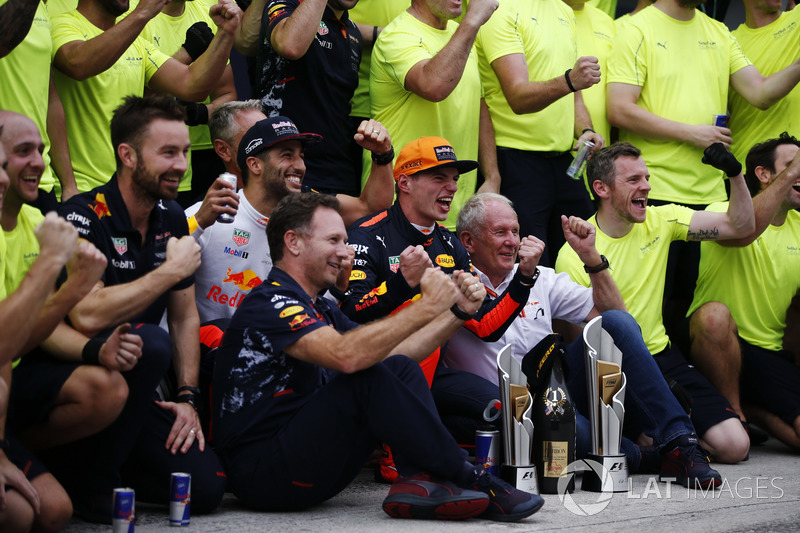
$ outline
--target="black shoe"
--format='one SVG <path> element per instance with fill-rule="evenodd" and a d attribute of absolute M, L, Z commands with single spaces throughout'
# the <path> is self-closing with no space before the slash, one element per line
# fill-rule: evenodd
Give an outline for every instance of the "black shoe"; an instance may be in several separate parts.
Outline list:
<path fill-rule="evenodd" d="M 473 489 L 488 494 L 490 502 L 485 512 L 479 516 L 490 520 L 508 522 L 518 521 L 535 513 L 543 506 L 545 500 L 539 495 L 530 493 L 517 489 L 500 478 L 482 470 L 478 476 Z"/>
<path fill-rule="evenodd" d="M 751 446 L 758 446 L 762 445 L 769 439 L 769 435 L 765 432 L 759 428 L 755 426 L 751 426 L 748 422 L 742 420 L 742 424 L 745 430 L 749 437 Z"/>
<path fill-rule="evenodd" d="M 485 511 L 490 499 L 482 492 L 463 489 L 448 481 L 441 479 L 433 478 L 428 474 L 420 474 L 398 479 L 393 485 L 383 503 L 383 510 L 390 516 L 397 518 L 411 518 L 457 520 L 471 518 L 479 515 Z"/>
<path fill-rule="evenodd" d="M 722 479 L 719 473 L 710 467 L 708 454 L 700 447 L 696 436 L 690 435 L 683 435 L 670 443 L 664 448 L 669 450 L 662 457 L 660 480 L 664 482 L 665 478 L 673 478 L 681 485 L 692 488 L 702 488 L 717 487 L 722 484 Z"/>
<path fill-rule="evenodd" d="M 86 522 L 102 524 L 112 524 L 113 510 L 113 498 L 112 494 L 95 493 L 85 493 L 81 492 L 76 494 L 72 497 L 72 501 L 75 515 L 76 515 Z"/>
<path fill-rule="evenodd" d="M 631 469 L 630 474 L 656 474 L 660 473 L 663 456 L 658 451 L 657 447 L 653 446 L 639 446 L 640 458 L 638 466 L 635 470 Z"/>

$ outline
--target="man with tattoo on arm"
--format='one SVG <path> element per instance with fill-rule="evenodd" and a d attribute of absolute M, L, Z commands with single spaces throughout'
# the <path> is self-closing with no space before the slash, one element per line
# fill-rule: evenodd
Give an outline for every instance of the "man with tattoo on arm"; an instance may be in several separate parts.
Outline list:
<path fill-rule="evenodd" d="M 746 459 L 749 449 L 749 439 L 730 403 L 689 363 L 675 343 L 671 344 L 663 323 L 662 308 L 667 261 L 671 242 L 680 240 L 691 241 L 736 239 L 751 234 L 756 227 L 752 201 L 741 171 L 741 166 L 720 142 L 706 149 L 703 161 L 725 172 L 730 177 L 731 199 L 727 212 L 696 211 L 679 205 L 647 206 L 650 174 L 639 149 L 628 143 L 618 143 L 595 152 L 587 167 L 588 180 L 598 201 L 598 212 L 588 221 L 597 227 L 596 246 L 603 259 L 602 265 L 586 271 L 574 251 L 568 246 L 563 247 L 556 262 L 556 271 L 567 273 L 580 284 L 590 286 L 589 272 L 611 265 L 610 270 L 628 310 L 641 326 L 646 345 L 667 380 L 673 380 L 682 386 L 692 398 L 691 419 L 700 437 L 700 443 L 717 462 L 734 463 Z"/>

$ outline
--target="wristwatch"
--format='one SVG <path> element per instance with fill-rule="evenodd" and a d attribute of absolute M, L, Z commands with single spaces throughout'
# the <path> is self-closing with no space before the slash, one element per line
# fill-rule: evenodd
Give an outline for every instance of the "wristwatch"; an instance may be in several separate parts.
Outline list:
<path fill-rule="evenodd" d="M 601 255 L 601 263 L 595 266 L 591 267 L 584 265 L 584 269 L 586 273 L 591 274 L 598 273 L 608 268 L 609 268 L 609 262 L 607 258 L 603 255 Z"/>

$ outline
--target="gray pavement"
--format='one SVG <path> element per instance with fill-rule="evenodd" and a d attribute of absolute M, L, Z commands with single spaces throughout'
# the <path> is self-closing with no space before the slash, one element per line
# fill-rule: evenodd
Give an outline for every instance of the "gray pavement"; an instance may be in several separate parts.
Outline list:
<path fill-rule="evenodd" d="M 714 465 L 727 481 L 715 492 L 690 491 L 683 487 L 659 483 L 656 476 L 636 475 L 631 477 L 628 493 L 616 493 L 610 500 L 603 495 L 576 490 L 571 496 L 573 504 L 569 506 L 577 512 L 588 511 L 588 516 L 569 511 L 557 495 L 544 495 L 546 503 L 538 513 L 518 523 L 506 524 L 475 519 L 459 522 L 418 521 L 393 519 L 382 513 L 381 503 L 389 487 L 373 482 L 371 471 L 366 469 L 344 492 L 320 506 L 299 513 L 257 513 L 243 509 L 232 495 L 227 495 L 218 510 L 213 515 L 193 516 L 186 532 L 309 531 L 388 532 L 431 531 L 467 533 L 505 530 L 590 532 L 603 531 L 756 531 L 765 532 L 800 531 L 800 455 L 771 438 L 767 445 L 754 448 L 748 461 L 735 465 Z M 138 505 L 136 532 L 176 532 L 178 528 L 170 528 L 166 508 Z M 73 533 L 111 530 L 109 526 L 100 526 L 73 519 L 64 531 Z"/>

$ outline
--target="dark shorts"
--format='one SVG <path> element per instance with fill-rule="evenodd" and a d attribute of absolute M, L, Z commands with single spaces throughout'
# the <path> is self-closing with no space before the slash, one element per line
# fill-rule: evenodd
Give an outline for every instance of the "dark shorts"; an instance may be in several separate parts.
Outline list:
<path fill-rule="evenodd" d="M 702 437 L 706 431 L 715 425 L 729 418 L 738 418 L 730 404 L 696 368 L 688 362 L 686 358 L 678 348 L 673 346 L 654 356 L 657 364 L 662 374 L 667 380 L 672 379 L 681 385 L 692 398 L 693 402 L 690 417 L 698 435 Z"/>
<path fill-rule="evenodd" d="M 8 459 L 25 474 L 26 478 L 30 481 L 42 474 L 49 472 L 41 461 L 40 461 L 11 434 L 7 431 L 6 438 L 9 442 L 9 448 L 6 452 Z"/>
<path fill-rule="evenodd" d="M 742 401 L 759 407 L 776 415 L 791 426 L 800 414 L 800 368 L 794 364 L 793 354 L 784 350 L 775 352 L 752 345 L 739 338 L 742 355 L 742 365 L 740 383 L 740 396 Z"/>
<path fill-rule="evenodd" d="M 13 371 L 12 385 L 10 396 L 10 405 L 8 417 L 9 425 L 19 432 L 28 427 L 45 422 L 63 386 L 75 370 L 81 364 L 57 360 L 37 349 L 25 355 L 18 366 Z"/>

